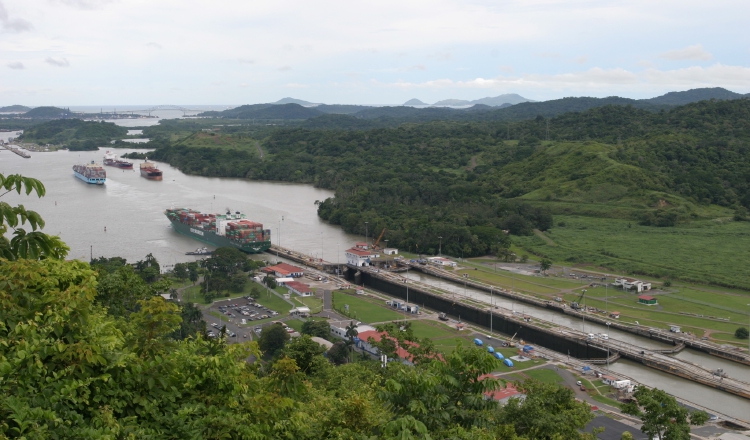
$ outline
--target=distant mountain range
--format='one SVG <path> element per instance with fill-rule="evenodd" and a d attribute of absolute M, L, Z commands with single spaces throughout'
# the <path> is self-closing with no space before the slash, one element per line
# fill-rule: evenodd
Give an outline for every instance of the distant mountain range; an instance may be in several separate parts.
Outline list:
<path fill-rule="evenodd" d="M 505 105 L 513 105 L 525 102 L 536 102 L 525 98 L 517 94 L 504 94 L 494 97 L 487 97 L 475 100 L 447 99 L 439 101 L 433 104 L 435 106 L 466 106 L 479 104 L 493 107 L 497 107 Z M 418 105 L 416 104 L 403 104 L 406 105 Z"/>

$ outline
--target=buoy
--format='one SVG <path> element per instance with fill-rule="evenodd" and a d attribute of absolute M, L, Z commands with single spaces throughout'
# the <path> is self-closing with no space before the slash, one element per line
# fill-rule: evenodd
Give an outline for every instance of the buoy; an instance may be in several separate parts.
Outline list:
<path fill-rule="evenodd" d="M 104 232 L 108 231 L 107 230 L 106 225 L 104 228 Z"/>

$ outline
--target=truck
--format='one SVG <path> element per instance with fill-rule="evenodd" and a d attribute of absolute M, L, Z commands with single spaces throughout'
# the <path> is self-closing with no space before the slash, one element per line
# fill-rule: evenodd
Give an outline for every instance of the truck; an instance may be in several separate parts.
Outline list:
<path fill-rule="evenodd" d="M 445 313 L 440 313 L 438 317 L 440 320 L 444 321 L 448 321 L 449 319 Z"/>

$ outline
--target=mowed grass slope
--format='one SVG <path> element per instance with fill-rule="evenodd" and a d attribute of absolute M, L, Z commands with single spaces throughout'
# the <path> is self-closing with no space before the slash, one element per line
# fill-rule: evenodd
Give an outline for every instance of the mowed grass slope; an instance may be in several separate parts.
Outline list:
<path fill-rule="evenodd" d="M 538 236 L 513 237 L 516 244 L 539 255 L 545 255 L 558 264 L 571 264 L 585 263 L 610 268 L 613 272 L 651 275 L 668 279 L 672 277 L 700 282 L 750 289 L 750 280 L 744 274 L 750 260 L 750 223 L 715 220 L 702 220 L 667 228 L 638 225 L 636 221 L 618 219 L 575 216 L 555 216 L 555 226 L 545 234 L 554 241 L 554 247 Z"/>

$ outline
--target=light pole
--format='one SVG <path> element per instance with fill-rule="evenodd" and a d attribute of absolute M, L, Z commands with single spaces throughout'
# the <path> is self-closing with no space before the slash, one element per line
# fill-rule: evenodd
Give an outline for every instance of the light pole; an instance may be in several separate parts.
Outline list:
<path fill-rule="evenodd" d="M 585 303 L 585 295 L 586 289 L 583 289 L 582 292 L 584 295 L 583 299 L 582 312 L 581 311 L 582 317 L 582 330 L 585 334 L 585 314 L 586 310 Z"/>
<path fill-rule="evenodd" d="M 406 287 L 406 302 L 408 308 L 409 300 L 409 292 L 408 273 L 408 268 L 407 266 L 406 277 L 406 281 L 405 279 Z"/>
<path fill-rule="evenodd" d="M 491 331 L 491 335 L 493 335 L 493 286 L 490 286 L 491 301 L 490 316 Z"/>
<path fill-rule="evenodd" d="M 750 334 L 748 338 L 749 339 L 748 343 L 748 347 L 749 353 L 750 355 Z M 748 304 L 746 305 L 750 306 L 750 304 Z M 749 315 L 750 318 L 750 314 L 750 313 L 749 311 Z M 749 326 L 749 330 L 750 332 L 750 328 Z M 750 321 L 749 317 L 749 319 L 749 323 Z"/>
<path fill-rule="evenodd" d="M 369 248 L 368 237 L 368 230 L 369 222 L 365 221 L 366 229 L 366 238 L 365 243 L 367 248 Z"/>
<path fill-rule="evenodd" d="M 607 369 L 609 369 L 609 362 L 610 354 L 609 347 L 609 343 L 607 343 Z M 609 334 L 609 327 L 611 323 L 608 320 L 606 323 L 608 329 L 607 332 L 607 338 Z"/>
<path fill-rule="evenodd" d="M 439 236 L 439 256 L 443 255 L 441 253 L 442 240 L 442 236 Z"/>
<path fill-rule="evenodd" d="M 337 276 L 340 276 L 340 243 L 337 242 Z"/>

